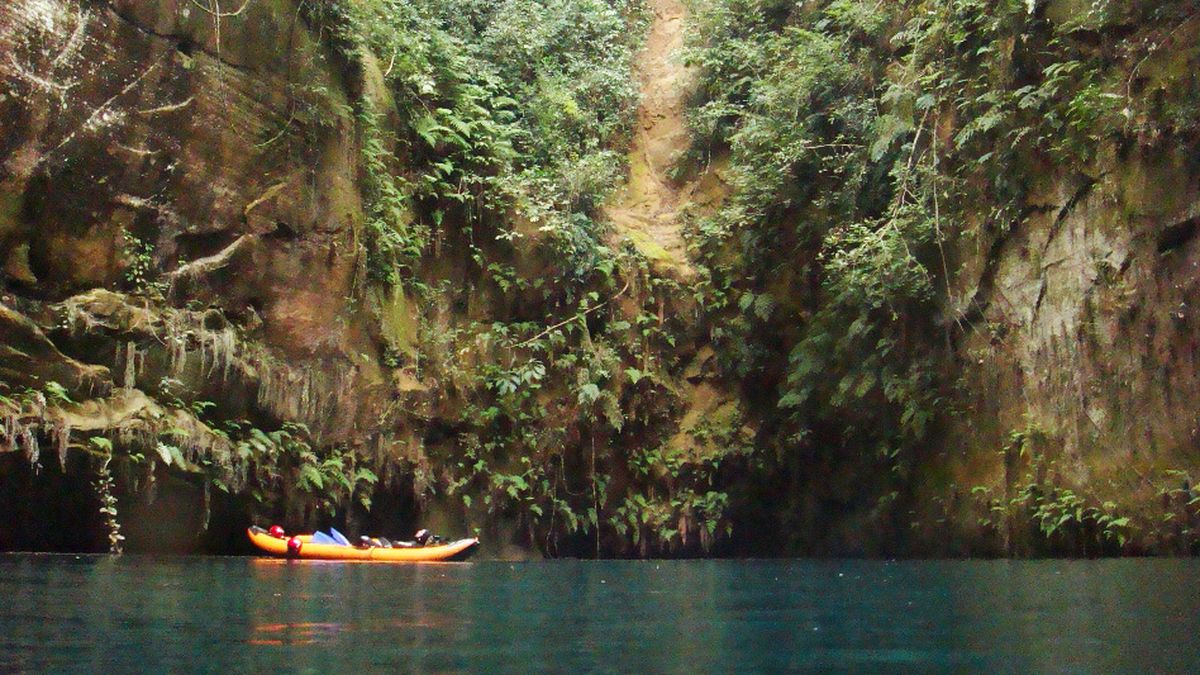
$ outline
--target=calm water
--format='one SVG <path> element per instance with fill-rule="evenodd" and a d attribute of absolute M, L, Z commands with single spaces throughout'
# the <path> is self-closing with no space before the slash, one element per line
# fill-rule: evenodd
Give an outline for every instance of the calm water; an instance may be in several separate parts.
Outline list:
<path fill-rule="evenodd" d="M 788 561 L 756 562 L 569 562 L 390 565 L 285 562 L 260 559 L 38 556 L 0 556 L 0 671 L 380 671 L 412 670 L 729 672 L 797 669 L 1026 671 L 1200 671 L 1200 561 L 1180 560 L 933 562 Z"/>

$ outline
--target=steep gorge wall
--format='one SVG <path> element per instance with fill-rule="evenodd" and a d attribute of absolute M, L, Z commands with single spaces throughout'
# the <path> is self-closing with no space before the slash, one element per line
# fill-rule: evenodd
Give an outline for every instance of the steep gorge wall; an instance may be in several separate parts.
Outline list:
<path fill-rule="evenodd" d="M 975 310 L 956 350 L 967 393 L 963 418 L 951 424 L 949 442 L 961 450 L 948 452 L 952 498 L 976 504 L 959 512 L 968 530 L 981 505 L 964 494 L 969 486 L 983 486 L 991 498 L 1009 497 L 1032 481 L 1052 481 L 1085 497 L 1092 507 L 1108 502 L 1133 517 L 1144 535 L 1137 547 L 1168 550 L 1191 539 L 1191 478 L 1197 471 L 1199 382 L 1196 377 L 1197 338 L 1192 305 L 1200 278 L 1194 235 L 1200 207 L 1200 168 L 1188 151 L 1101 157 L 1088 171 L 1048 181 L 1028 202 L 1029 215 L 1003 237 L 962 253 L 968 272 L 959 278 L 959 297 L 971 297 Z M 1042 466 L 1031 466 L 1030 452 L 1044 454 Z M 1022 451 L 1023 438 L 1014 443 L 1013 433 L 1033 437 Z M 935 489 L 944 495 L 947 487 L 942 476 Z"/>
<path fill-rule="evenodd" d="M 1156 25 L 1149 10 L 1136 3 L 1108 3 L 1101 7 L 1053 1 L 1037 8 L 1039 18 L 1082 58 L 1108 58 L 1108 63 L 1079 78 L 1107 88 L 1105 96 L 1122 104 L 1119 124 L 1105 128 L 1103 119 L 1092 122 L 1096 140 L 1079 162 L 1065 162 L 1045 156 L 1020 166 L 1027 188 L 1012 226 L 955 242 L 952 268 L 957 267 L 942 314 L 957 323 L 954 354 L 963 410 L 948 423 L 945 450 L 918 493 L 927 506 L 914 533 L 932 549 L 960 553 L 978 550 L 1025 554 L 1054 551 L 1078 554 L 1195 551 L 1197 515 L 1193 477 L 1200 474 L 1196 324 L 1192 307 L 1200 273 L 1195 237 L 1200 207 L 1200 169 L 1195 134 L 1194 108 L 1200 17 L 1194 11 L 1161 9 L 1172 20 Z M 960 536 L 950 544 L 938 524 L 948 519 Z M 1033 513 L 1013 512 L 1015 502 Z"/>
<path fill-rule="evenodd" d="M 346 305 L 362 282 L 358 248 L 362 220 L 356 130 L 350 119 L 334 114 L 351 92 L 333 52 L 304 24 L 296 8 L 286 3 L 248 3 L 242 12 L 221 17 L 190 2 L 71 2 L 24 0 L 0 8 L 2 163 L 0 178 L 0 250 L 4 258 L 4 379 L 9 386 L 8 446 L 32 455 L 37 433 L 12 438 L 21 426 L 51 424 L 124 436 L 175 428 L 163 418 L 185 416 L 194 428 L 207 428 L 185 410 L 165 411 L 164 396 L 219 402 L 226 418 L 252 418 L 269 428 L 285 422 L 304 423 L 321 443 L 363 444 L 378 428 L 378 412 L 388 392 L 367 309 Z M 40 419 L 34 410 L 12 401 L 23 387 L 41 391 L 50 381 L 65 387 L 67 398 L 89 404 Z M 230 445 L 219 437 L 188 443 Z"/>
<path fill-rule="evenodd" d="M 704 86 L 692 119 L 703 153 L 731 158 L 733 191 L 728 208 L 699 227 L 704 262 L 740 311 L 715 311 L 736 333 L 717 350 L 743 382 L 765 431 L 757 441 L 778 450 L 760 498 L 790 501 L 762 522 L 795 534 L 793 550 L 819 553 L 1072 555 L 1195 551 L 1197 518 L 1196 333 L 1191 308 L 1197 277 L 1195 238 L 1200 201 L 1196 93 L 1200 17 L 1191 3 L 919 1 L 886 5 L 848 0 L 812 3 L 698 0 L 691 56 L 702 66 Z"/>
<path fill-rule="evenodd" d="M 17 0 L 0 9 L 0 408 L 0 512 L 19 514 L 0 529 L 0 548 L 100 548 L 122 531 L 139 548 L 232 551 L 247 521 L 274 519 L 294 528 L 328 524 L 402 537 L 417 521 L 449 532 L 480 528 L 498 555 L 889 554 L 1082 554 L 1190 551 L 1196 544 L 1196 340 L 1190 299 L 1197 279 L 1200 170 L 1187 111 L 1163 112 L 1196 90 L 1198 17 L 1151 16 L 1127 2 L 1091 26 L 1094 3 L 1013 3 L 994 13 L 969 2 L 930 5 L 927 38 L 897 37 L 917 11 L 850 1 L 809 4 L 708 0 L 685 3 L 711 30 L 692 41 L 730 42 L 733 64 L 718 50 L 676 54 L 685 11 L 674 0 L 596 5 L 560 24 L 508 4 L 462 2 L 420 29 L 429 42 L 357 23 L 347 4 L 249 3 Z M 1119 98 L 1134 102 L 1063 157 L 1074 127 L 1023 146 L 1036 117 Z M 1042 69 L 1066 59 L 1108 61 L 1094 98 L 1048 90 Z M 984 88 L 925 101 L 924 66 Z M 635 70 L 615 37 L 651 23 L 649 45 Z M 1031 113 L 991 102 L 1029 85 L 1046 99 Z M 691 150 L 683 132 L 684 91 L 699 78 Z M 472 66 L 474 40 L 500 65 Z M 635 76 L 646 89 L 638 112 L 627 79 Z M 381 268 L 388 247 L 413 249 Z M 561 71 L 538 69 L 568 52 Z"/>
<path fill-rule="evenodd" d="M 0 505 L 21 516 L 0 531 L 0 547 L 101 548 L 126 536 L 133 548 L 226 551 L 244 545 L 241 527 L 270 519 L 294 529 L 330 524 L 402 538 L 417 522 L 446 532 L 482 531 L 494 555 L 702 553 L 730 533 L 725 486 L 749 450 L 753 432 L 728 386 L 718 381 L 686 280 L 637 243 L 601 224 L 601 202 L 619 180 L 637 101 L 630 56 L 646 23 L 667 21 L 677 38 L 681 17 L 644 14 L 639 3 L 300 3 L 252 0 L 246 3 L 22 0 L 0 8 L 0 62 L 2 301 Z"/>
<path fill-rule="evenodd" d="M 136 290 L 139 284 L 157 281 L 163 293 L 195 308 L 176 316 L 116 317 L 129 301 L 102 296 L 76 303 L 97 320 L 109 320 L 114 342 L 140 328 L 152 333 L 180 322 L 195 344 L 172 344 L 186 336 L 158 334 L 157 351 L 202 349 L 206 338 L 198 329 L 223 330 L 222 324 L 204 326 L 203 309 L 216 309 L 242 330 L 241 336 L 270 346 L 283 370 L 290 362 L 324 374 L 325 383 L 301 384 L 299 373 L 280 373 L 281 385 L 312 388 L 313 414 L 292 415 L 340 440 L 360 432 L 370 397 L 337 400 L 340 381 L 363 393 L 382 382 L 379 369 L 357 355 L 370 348 L 363 313 L 348 312 L 344 302 L 356 279 L 355 241 L 361 216 L 353 126 L 307 124 L 312 143 L 270 139 L 284 131 L 298 108 L 299 85 L 323 88 L 344 101 L 343 85 L 328 50 L 312 38 L 296 14 L 255 4 L 243 16 L 218 20 L 189 3 L 84 3 L 32 2 L 9 4 L 3 18 L 5 98 L 4 269 L 11 288 L 36 307 L 27 312 L 66 310 L 75 294 L 102 287 Z M 254 376 L 267 400 L 271 366 L 264 362 Z M 120 386 L 157 385 L 123 381 L 119 353 L 108 364 Z M 240 346 L 213 344 L 214 360 L 231 358 Z M 188 387 L 218 391 L 224 385 L 195 378 Z M 128 323 L 162 322 L 162 328 Z"/>

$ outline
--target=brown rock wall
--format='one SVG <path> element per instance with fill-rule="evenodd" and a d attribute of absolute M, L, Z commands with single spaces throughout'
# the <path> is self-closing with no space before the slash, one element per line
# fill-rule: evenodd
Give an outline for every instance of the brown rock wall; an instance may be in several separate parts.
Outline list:
<path fill-rule="evenodd" d="M 327 48 L 309 33 L 294 2 L 249 2 L 237 15 L 217 17 L 191 2 L 16 0 L 0 8 L 0 219 L 0 265 L 8 285 L 23 296 L 53 302 L 98 288 L 137 290 L 148 284 L 179 303 L 217 308 L 236 323 L 242 338 L 295 370 L 279 387 L 316 388 L 305 396 L 337 403 L 291 411 L 333 440 L 359 438 L 374 421 L 375 393 L 383 383 L 368 317 L 345 299 L 360 291 L 358 159 L 356 132 L 339 70 Z M 103 352 L 72 354 L 83 361 L 107 359 Z"/>

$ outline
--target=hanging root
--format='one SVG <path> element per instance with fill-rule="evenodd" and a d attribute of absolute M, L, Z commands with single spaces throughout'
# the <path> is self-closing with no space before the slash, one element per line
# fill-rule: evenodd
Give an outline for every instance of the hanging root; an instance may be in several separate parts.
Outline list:
<path fill-rule="evenodd" d="M 111 554 L 118 555 L 122 553 L 124 536 L 120 534 L 120 525 L 117 518 L 117 499 L 113 493 L 114 481 L 108 466 L 113 458 L 111 452 L 107 454 L 97 472 L 97 477 L 94 483 L 101 506 L 99 510 L 103 517 L 108 530 L 109 550 Z"/>

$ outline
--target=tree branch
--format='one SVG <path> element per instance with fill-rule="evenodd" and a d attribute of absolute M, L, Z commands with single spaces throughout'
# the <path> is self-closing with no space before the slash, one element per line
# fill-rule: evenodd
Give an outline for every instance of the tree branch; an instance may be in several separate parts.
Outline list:
<path fill-rule="evenodd" d="M 518 344 L 513 347 L 515 349 L 522 348 L 544 337 L 555 330 L 572 322 L 588 315 L 604 307 L 625 293 L 628 289 L 630 285 L 630 281 L 626 281 L 625 286 L 617 293 L 603 302 L 589 308 L 567 319 L 554 324 L 535 336 Z"/>

